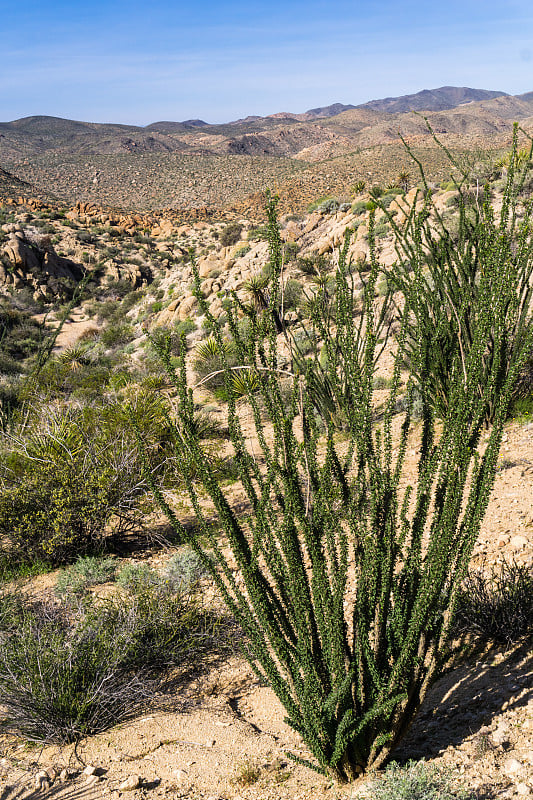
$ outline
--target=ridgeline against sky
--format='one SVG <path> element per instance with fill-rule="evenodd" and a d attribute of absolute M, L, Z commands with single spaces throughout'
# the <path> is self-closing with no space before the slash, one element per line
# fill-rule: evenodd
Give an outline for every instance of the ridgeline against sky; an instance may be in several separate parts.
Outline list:
<path fill-rule="evenodd" d="M 427 86 L 459 85 L 493 87 L 512 94 L 530 91 L 533 66 L 533 6 L 526 0 L 461 0 L 432 4 L 416 0 L 385 0 L 378 4 L 340 0 L 334 5 L 324 0 L 273 0 L 188 3 L 183 0 L 155 0 L 149 4 L 135 0 L 93 0 L 89 5 L 55 0 L 47 3 L 29 0 L 23 4 L 3 4 L 0 37 L 2 68 L 0 87 L 0 120 L 40 114 L 103 122 L 109 121 L 143 125 L 156 120 L 181 120 L 199 117 L 209 122 L 224 122 L 251 114 L 264 115 L 285 110 L 295 112 L 336 102 L 356 105 L 377 97 L 408 94 Z"/>

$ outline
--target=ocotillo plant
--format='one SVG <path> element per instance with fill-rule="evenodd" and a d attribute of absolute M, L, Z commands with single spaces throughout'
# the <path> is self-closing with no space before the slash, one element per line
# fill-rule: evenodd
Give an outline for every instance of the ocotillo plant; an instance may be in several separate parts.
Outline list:
<path fill-rule="evenodd" d="M 456 163 L 458 176 L 454 183 L 457 193 L 458 213 L 447 220 L 435 203 L 420 164 L 423 188 L 413 202 L 406 220 L 401 226 L 385 207 L 381 207 L 395 231 L 399 259 L 388 272 L 388 281 L 408 300 L 413 316 L 407 328 L 406 349 L 407 357 L 422 358 L 432 402 L 439 416 L 445 418 L 453 392 L 451 388 L 464 370 L 464 353 L 471 351 L 479 316 L 485 310 L 477 295 L 486 291 L 487 281 L 493 288 L 495 295 L 500 293 L 502 284 L 511 283 L 512 291 L 503 290 L 508 305 L 501 306 L 506 332 L 505 341 L 496 342 L 490 332 L 485 350 L 480 354 L 484 368 L 476 392 L 483 393 L 495 358 L 500 362 L 500 373 L 496 380 L 502 385 L 516 358 L 520 358 L 522 341 L 531 323 L 531 304 L 533 293 L 533 201 L 522 196 L 524 187 L 532 172 L 533 140 L 529 137 L 529 148 L 518 150 L 518 129 L 515 124 L 512 150 L 508 153 L 506 184 L 500 211 L 496 214 L 488 199 L 489 186 L 472 189 L 469 175 Z M 493 402 L 489 401 L 486 412 L 489 423 L 495 410 Z M 436 142 L 452 157 L 435 135 Z M 422 199 L 423 206 L 418 210 L 416 201 Z M 504 348 L 500 354 L 496 352 L 498 346 Z"/>
<path fill-rule="evenodd" d="M 422 422 L 414 426 L 410 415 L 415 379 L 407 375 L 405 412 L 397 412 L 411 316 L 407 297 L 397 326 L 393 372 L 387 401 L 377 410 L 372 391 L 376 367 L 376 284 L 380 269 L 374 254 L 373 215 L 370 222 L 371 268 L 358 303 L 363 317 L 354 315 L 354 286 L 347 263 L 348 237 L 340 257 L 335 279 L 335 312 L 322 328 L 324 364 L 335 407 L 345 415 L 340 436 L 328 412 L 321 416 L 307 389 L 309 375 L 291 365 L 285 334 L 279 334 L 273 313 L 251 314 L 246 340 L 240 335 L 238 301 L 227 316 L 239 358 L 257 377 L 246 399 L 253 421 L 253 432 L 245 428 L 231 379 L 237 367 L 224 364 L 229 434 L 240 485 L 251 511 L 244 517 L 235 507 L 205 456 L 195 431 L 193 389 L 188 386 L 184 355 L 177 371 L 166 356 L 166 366 L 177 387 L 173 432 L 177 468 L 181 470 L 198 522 L 196 533 L 185 528 L 154 485 L 158 500 L 179 535 L 197 552 L 243 630 L 242 649 L 258 674 L 267 681 L 285 708 L 287 721 L 301 736 L 311 755 L 305 763 L 342 782 L 383 763 L 408 727 L 447 656 L 454 605 L 489 500 L 509 400 L 526 342 L 522 340 L 514 362 L 502 378 L 509 320 L 518 313 L 516 277 L 507 270 L 495 287 L 483 273 L 473 301 L 477 304 L 469 348 L 461 352 L 461 368 L 454 371 L 444 423 L 437 426 L 431 400 L 432 380 L 422 351 L 409 352 L 422 403 Z M 267 206 L 270 237 L 270 311 L 279 308 L 282 251 L 274 199 Z M 413 485 L 406 485 L 405 456 L 413 441 L 418 449 L 418 466 Z M 479 441 L 489 406 L 493 424 L 485 444 Z M 210 316 L 197 276 L 197 296 L 203 312 Z M 213 507 L 223 530 L 223 537 L 212 526 Z M 213 330 L 223 350 L 221 333 L 211 317 Z M 483 358 L 490 343 L 494 356 L 487 364 Z M 497 241 L 491 256 L 496 261 L 501 250 Z"/>

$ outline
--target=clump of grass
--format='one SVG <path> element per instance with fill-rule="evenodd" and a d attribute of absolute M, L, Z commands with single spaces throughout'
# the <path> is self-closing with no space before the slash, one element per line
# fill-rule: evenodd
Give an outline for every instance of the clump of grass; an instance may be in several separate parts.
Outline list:
<path fill-rule="evenodd" d="M 529 567 L 512 562 L 505 561 L 498 567 L 493 567 L 487 572 L 483 569 L 473 571 L 468 574 L 460 591 L 455 619 L 455 626 L 458 634 L 473 634 L 483 639 L 506 643 L 512 643 L 533 632 L 533 570 Z"/>
<path fill-rule="evenodd" d="M 260 776 L 260 769 L 258 764 L 250 758 L 246 758 L 237 763 L 232 781 L 233 785 L 243 788 L 252 785 L 257 782 Z"/>
<path fill-rule="evenodd" d="M 455 786 L 452 771 L 423 761 L 409 761 L 404 767 L 395 762 L 388 765 L 383 775 L 369 784 L 364 795 L 369 800 L 473 800 L 474 795 L 461 786 Z"/>

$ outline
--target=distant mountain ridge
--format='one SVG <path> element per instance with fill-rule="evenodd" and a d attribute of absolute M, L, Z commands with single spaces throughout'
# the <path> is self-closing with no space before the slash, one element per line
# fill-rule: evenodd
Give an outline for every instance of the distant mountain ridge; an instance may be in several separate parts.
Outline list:
<path fill-rule="evenodd" d="M 388 113 L 404 113 L 410 111 L 445 111 L 467 103 L 489 100 L 501 96 L 509 96 L 507 92 L 495 91 L 462 87 L 446 86 L 430 90 L 425 89 L 413 94 L 396 97 L 392 97 L 370 101 L 356 107 L 361 108 L 367 108 Z"/>
<path fill-rule="evenodd" d="M 0 175 L 0 195 L 27 194 L 29 189 L 15 184 L 18 179 L 31 183 L 41 193 L 50 191 L 73 200 L 105 197 L 110 204 L 125 204 L 125 198 L 142 190 L 146 207 L 151 207 L 168 172 L 178 168 L 179 178 L 189 192 L 198 187 L 198 197 L 211 198 L 212 185 L 223 176 L 238 175 L 242 171 L 252 176 L 270 175 L 269 182 L 274 185 L 278 175 L 295 176 L 321 165 L 329 176 L 325 188 L 332 184 L 343 160 L 357 164 L 368 150 L 400 144 L 401 136 L 419 144 L 432 140 L 425 117 L 436 134 L 454 147 L 480 147 L 494 150 L 507 145 L 512 133 L 512 123 L 518 121 L 524 130 L 533 133 L 533 91 L 514 96 L 498 91 L 447 86 L 398 97 L 371 101 L 357 106 L 339 103 L 313 108 L 302 114 L 280 112 L 263 117 L 251 116 L 229 123 L 216 125 L 197 119 L 181 121 L 158 121 L 145 126 L 77 121 L 48 116 L 33 116 L 0 124 L 0 165 L 11 174 Z M 171 185 L 164 208 L 177 202 Z M 220 176 L 211 178 L 199 181 L 198 175 Z"/>

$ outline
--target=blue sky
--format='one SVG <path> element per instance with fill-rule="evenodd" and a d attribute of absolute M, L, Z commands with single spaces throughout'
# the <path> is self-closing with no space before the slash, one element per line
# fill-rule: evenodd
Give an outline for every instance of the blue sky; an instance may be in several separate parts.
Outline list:
<path fill-rule="evenodd" d="M 137 0 L 24 0 L 0 0 L 0 121 L 41 114 L 101 122 L 111 121 L 143 125 L 155 121 L 201 118 L 209 122 L 225 122 L 250 114 L 264 115 L 280 111 L 302 112 L 309 108 L 337 102 L 357 104 L 375 98 L 404 94 L 444 85 L 497 89 L 515 94 L 533 90 L 533 3 L 522 0 L 448 0 L 394 0 L 365 0 L 286 0 L 217 2 L 213 0 L 153 0 L 142 3 Z"/>

